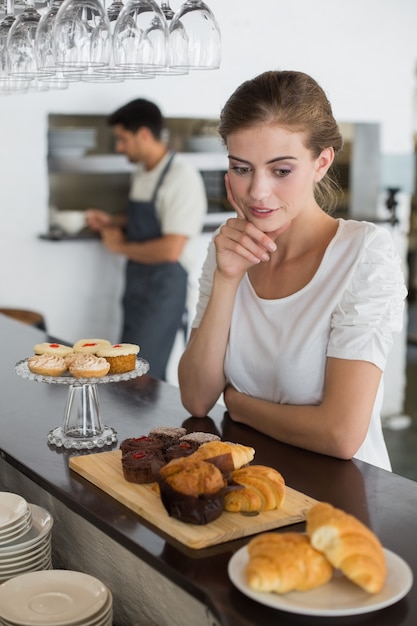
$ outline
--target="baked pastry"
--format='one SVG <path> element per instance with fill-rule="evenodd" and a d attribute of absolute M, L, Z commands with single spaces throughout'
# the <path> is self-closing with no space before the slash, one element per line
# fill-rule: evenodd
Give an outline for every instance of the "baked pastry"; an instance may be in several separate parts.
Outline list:
<path fill-rule="evenodd" d="M 121 343 L 105 346 L 100 346 L 96 353 L 97 356 L 104 358 L 109 362 L 110 366 L 109 374 L 119 374 L 134 370 L 136 366 L 136 357 L 140 350 L 139 345 L 127 343 Z"/>
<path fill-rule="evenodd" d="M 153 465 L 156 461 L 158 467 L 164 463 L 163 455 L 159 449 L 155 448 L 154 449 L 142 450 L 136 450 L 128 452 L 122 455 L 121 464 L 122 462 L 122 469 L 125 480 L 139 484 L 145 484 L 153 482 L 156 480 L 153 469 Z"/>
<path fill-rule="evenodd" d="M 160 469 L 158 480 L 162 503 L 170 516 L 184 522 L 202 525 L 217 519 L 223 511 L 223 500 L 225 481 L 221 472 L 214 464 L 199 460 L 195 460 L 192 455 L 187 457 L 172 460 Z"/>
<path fill-rule="evenodd" d="M 339 569 L 352 581 L 370 593 L 378 593 L 382 588 L 386 578 L 386 569 L 385 556 L 380 542 L 374 533 L 355 517 L 323 501 L 314 505 L 306 512 L 306 531 L 314 548 L 322 552 L 334 567 Z"/>
<path fill-rule="evenodd" d="M 29 370 L 35 374 L 47 376 L 60 376 L 66 372 L 67 366 L 64 359 L 60 356 L 54 354 L 46 353 L 45 354 L 37 355 L 28 358 L 27 362 Z"/>
<path fill-rule="evenodd" d="M 259 465 L 250 465 L 234 471 L 231 476 L 231 482 L 243 486 L 241 488 L 229 490 L 225 495 L 224 507 L 226 511 L 233 512 L 259 512 L 277 509 L 282 505 L 285 497 L 285 483 L 281 474 L 271 467 Z"/>
<path fill-rule="evenodd" d="M 215 460 L 216 465 L 224 471 L 227 472 L 240 468 L 253 460 L 255 453 L 254 448 L 237 443 L 218 441 L 212 441 L 201 444 L 194 454 L 198 459 L 205 460 Z"/>
<path fill-rule="evenodd" d="M 119 446 L 123 454 L 133 451 L 153 450 L 157 450 L 162 451 L 162 446 L 160 442 L 155 438 L 147 436 L 142 436 L 135 438 L 128 438 L 122 441 Z"/>
<path fill-rule="evenodd" d="M 34 351 L 36 355 L 40 355 L 49 353 L 50 354 L 54 354 L 57 356 L 63 357 L 69 354 L 73 351 L 72 347 L 63 344 L 51 342 L 52 343 L 45 342 L 34 345 Z"/>
<path fill-rule="evenodd" d="M 166 450 L 171 446 L 178 444 L 181 437 L 186 434 L 186 429 L 182 427 L 169 427 L 163 426 L 161 427 L 156 427 L 149 432 L 149 436 L 156 439 L 161 442 L 163 449 Z"/>
<path fill-rule="evenodd" d="M 110 341 L 103 339 L 81 339 L 74 343 L 73 348 L 74 352 L 81 353 L 85 353 L 96 354 L 98 349 L 102 347 L 111 345 Z"/>
<path fill-rule="evenodd" d="M 110 366 L 104 358 L 100 358 L 92 354 L 86 353 L 82 354 L 79 354 L 77 358 L 70 360 L 68 367 L 71 376 L 78 378 L 99 378 L 104 376 L 108 373 Z"/>
<path fill-rule="evenodd" d="M 245 577 L 250 588 L 258 592 L 272 592 L 283 594 L 293 590 L 302 591 L 313 589 L 326 583 L 331 579 L 333 572 L 333 567 L 321 552 L 313 548 L 307 536 L 293 532 L 286 533 L 264 533 L 253 538 L 248 544 L 249 560 L 245 568 Z"/>

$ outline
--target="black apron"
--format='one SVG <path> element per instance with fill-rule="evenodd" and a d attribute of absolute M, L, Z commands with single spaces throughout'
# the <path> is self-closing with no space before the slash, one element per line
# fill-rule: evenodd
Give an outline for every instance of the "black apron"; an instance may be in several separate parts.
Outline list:
<path fill-rule="evenodd" d="M 181 326 L 186 305 L 187 285 L 187 273 L 179 262 L 167 262 L 155 264 L 143 264 L 128 260 L 126 265 L 125 288 L 123 299 L 124 320 L 121 341 L 138 344 L 140 348 L 140 356 L 150 362 L 150 375 L 165 380 L 167 363 L 178 331 Z M 155 204 L 158 191 L 175 155 L 172 154 L 155 187 L 152 198 L 148 201 L 135 201 L 129 200 L 127 216 L 127 240 L 139 242 L 161 237 L 161 228 L 157 217 Z"/>

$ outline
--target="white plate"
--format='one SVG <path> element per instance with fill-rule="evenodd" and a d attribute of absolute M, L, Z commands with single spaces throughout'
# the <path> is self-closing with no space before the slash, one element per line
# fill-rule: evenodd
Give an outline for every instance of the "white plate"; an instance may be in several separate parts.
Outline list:
<path fill-rule="evenodd" d="M 28 504 L 32 512 L 32 525 L 28 531 L 20 538 L 4 546 L 0 546 L 0 558 L 20 554 L 26 551 L 30 546 L 34 546 L 43 541 L 51 531 L 53 524 L 53 519 L 50 513 L 41 507 L 33 504 Z"/>
<path fill-rule="evenodd" d="M 14 530 L 7 533 L 0 534 L 0 545 L 4 546 L 8 544 L 22 536 L 27 533 L 30 528 L 32 523 L 31 513 L 23 519 L 21 523 L 14 525 Z"/>
<path fill-rule="evenodd" d="M 366 613 L 378 610 L 391 605 L 403 598 L 411 588 L 413 581 L 413 574 L 407 563 L 401 557 L 384 548 L 387 566 L 387 578 L 383 589 L 378 594 L 368 594 L 337 571 L 329 583 L 310 591 L 300 592 L 290 592 L 286 594 L 264 593 L 253 591 L 248 585 L 244 576 L 244 570 L 249 559 L 247 549 L 245 545 L 235 553 L 229 561 L 228 572 L 231 581 L 243 594 L 264 605 L 280 610 L 298 614 L 320 616 L 346 616 Z"/>
<path fill-rule="evenodd" d="M 0 571 L 11 566 L 25 562 L 35 558 L 40 558 L 41 555 L 47 554 L 51 554 L 51 535 L 49 535 L 48 540 L 41 543 L 35 546 L 30 546 L 27 550 L 16 555 L 11 555 L 6 558 L 0 557 Z"/>
<path fill-rule="evenodd" d="M 38 551 L 34 554 L 30 554 L 25 558 L 13 561 L 3 562 L 0 563 L 0 576 L 6 571 L 22 567 L 50 558 L 52 553 L 51 546 L 46 546 L 42 551 Z"/>
<path fill-rule="evenodd" d="M 62 626 L 71 625 L 81 619 L 89 618 L 102 610 L 108 600 L 108 589 L 100 580 L 81 572 L 66 570 L 44 570 L 19 575 L 3 583 L 0 587 L 0 618 L 24 626 Z"/>
<path fill-rule="evenodd" d="M 28 564 L 24 566 L 11 570 L 8 572 L 0 572 L 0 581 L 4 582 L 14 577 L 25 573 L 42 570 L 52 570 L 52 563 L 50 557 L 47 557 L 36 563 Z"/>
<path fill-rule="evenodd" d="M 28 505 L 25 499 L 18 495 L 10 492 L 0 492 L 0 528 L 4 530 L 24 518 L 27 512 Z"/>

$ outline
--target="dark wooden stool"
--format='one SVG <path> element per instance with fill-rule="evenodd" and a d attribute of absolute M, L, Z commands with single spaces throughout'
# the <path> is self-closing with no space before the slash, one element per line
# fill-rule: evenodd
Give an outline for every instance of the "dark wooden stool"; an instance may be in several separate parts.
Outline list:
<path fill-rule="evenodd" d="M 46 332 L 46 324 L 45 319 L 43 315 L 37 312 L 27 310 L 8 308 L 0 308 L 0 313 L 26 324 L 31 325 L 37 328 Z"/>

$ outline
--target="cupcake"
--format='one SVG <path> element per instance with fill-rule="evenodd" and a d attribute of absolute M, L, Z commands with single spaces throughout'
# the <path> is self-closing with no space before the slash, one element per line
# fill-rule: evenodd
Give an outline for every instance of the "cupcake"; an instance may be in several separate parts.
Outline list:
<path fill-rule="evenodd" d="M 98 349 L 102 347 L 109 346 L 111 345 L 110 341 L 103 339 L 79 339 L 73 346 L 73 351 L 77 353 L 83 353 L 96 354 Z"/>
<path fill-rule="evenodd" d="M 128 438 L 124 440 L 120 443 L 119 447 L 123 454 L 133 451 L 152 450 L 157 450 L 162 451 L 162 446 L 160 441 L 154 438 L 147 436 L 143 436 L 135 438 Z"/>
<path fill-rule="evenodd" d="M 158 439 L 161 443 L 164 450 L 166 450 L 171 446 L 175 445 L 179 443 L 180 438 L 186 434 L 186 429 L 181 427 L 156 427 L 149 432 L 149 436 Z"/>
<path fill-rule="evenodd" d="M 110 366 L 104 358 L 100 358 L 88 353 L 80 354 L 75 358 L 70 360 L 68 367 L 71 376 L 78 378 L 99 378 L 104 376 L 108 373 Z"/>
<path fill-rule="evenodd" d="M 187 442 L 180 442 L 179 443 L 171 446 L 166 450 L 165 454 L 165 458 L 167 462 L 171 461 L 171 460 L 188 456 L 194 453 L 196 448 L 191 444 Z"/>
<path fill-rule="evenodd" d="M 63 344 L 57 343 L 52 343 L 45 342 L 34 345 L 34 351 L 36 355 L 49 354 L 54 354 L 57 356 L 63 357 L 69 354 L 73 351 L 72 347 Z"/>
<path fill-rule="evenodd" d="M 136 366 L 136 357 L 140 350 L 139 345 L 127 343 L 120 343 L 107 346 L 102 346 L 96 351 L 97 356 L 105 358 L 109 362 L 110 366 L 109 374 L 119 374 L 134 370 Z"/>
<path fill-rule="evenodd" d="M 60 356 L 54 354 L 47 353 L 30 357 L 29 357 L 27 362 L 29 370 L 35 374 L 47 376 L 60 376 L 66 372 L 67 366 L 64 359 Z"/>
<path fill-rule="evenodd" d="M 164 458 L 160 450 L 156 449 L 140 450 L 134 450 L 123 454 L 121 459 L 123 475 L 126 480 L 133 483 L 144 484 L 155 482 L 156 479 L 153 470 L 153 466 L 156 462 L 158 468 L 164 464 Z"/>
<path fill-rule="evenodd" d="M 172 460 L 161 468 L 158 475 L 158 480 L 162 502 L 169 516 L 183 522 L 201 525 L 206 524 L 218 518 L 222 514 L 226 483 L 221 472 L 214 464 L 196 460 L 191 456 Z"/>

